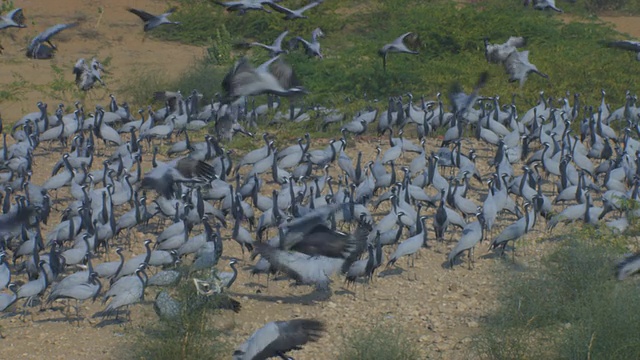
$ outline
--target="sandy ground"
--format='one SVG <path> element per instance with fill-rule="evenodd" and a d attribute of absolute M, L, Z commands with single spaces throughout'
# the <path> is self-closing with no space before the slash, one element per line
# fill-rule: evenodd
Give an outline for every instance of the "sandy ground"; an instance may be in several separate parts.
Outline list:
<path fill-rule="evenodd" d="M 486 254 L 486 242 L 478 248 L 475 270 L 468 270 L 465 263 L 452 271 L 443 267 L 447 253 L 460 235 L 456 230 L 444 244 L 431 241 L 433 247 L 422 251 L 413 268 L 408 268 L 404 259 L 399 261 L 397 268 L 385 272 L 367 288 L 365 297 L 362 286 L 358 285 L 355 292 L 343 288 L 341 279 L 336 278 L 331 299 L 324 302 L 309 300 L 309 287 L 289 287 L 290 281 L 272 281 L 267 289 L 265 279 L 252 278 L 243 269 L 232 291 L 234 297 L 243 303 L 240 314 L 224 312 L 216 319 L 216 326 L 226 329 L 224 339 L 232 346 L 239 344 L 256 329 L 268 321 L 304 317 L 317 317 L 327 323 L 328 333 L 319 341 L 292 355 L 298 359 L 335 358 L 344 334 L 355 328 L 385 322 L 402 327 L 416 339 L 425 358 L 464 359 L 469 357 L 471 335 L 477 334 L 479 321 L 496 305 L 496 294 L 500 285 L 493 274 L 502 260 Z M 26 12 L 29 28 L 0 33 L 5 52 L 0 58 L 0 84 L 8 84 L 18 74 L 31 83 L 41 85 L 49 82 L 55 77 L 50 65 L 57 65 L 71 79 L 71 69 L 78 57 L 112 58 L 107 89 L 96 91 L 87 102 L 107 104 L 109 92 L 117 90 L 119 85 L 138 68 L 158 69 L 171 76 L 184 70 L 194 58 L 202 54 L 202 48 L 147 39 L 143 41 L 142 25 L 139 19 L 125 10 L 128 5 L 159 13 L 166 8 L 164 2 L 145 0 L 82 1 L 78 0 L 32 1 L 15 1 Z M 110 359 L 123 358 L 122 350 L 138 327 L 157 319 L 150 302 L 155 297 L 156 289 L 149 289 L 146 295 L 147 303 L 131 306 L 132 322 L 124 326 L 112 325 L 97 327 L 94 321 L 85 320 L 78 326 L 69 324 L 58 309 L 32 310 L 33 318 L 23 322 L 16 317 L 0 317 L 0 325 L 5 338 L 0 340 L 2 359 Z M 23 56 L 28 39 L 52 24 L 79 20 L 82 25 L 55 38 L 60 50 L 53 61 L 33 61 Z M 13 122 L 24 114 L 35 110 L 35 103 L 44 97 L 38 90 L 21 94 L 19 100 L 1 104 L 0 111 L 5 121 Z M 536 261 L 549 245 L 544 241 L 532 246 L 526 245 L 527 257 L 517 258 L 514 268 L 523 269 Z M 36 161 L 40 168 L 34 175 L 34 183 L 43 183 L 50 172 L 48 146 L 42 146 L 38 151 Z M 604 17 L 604 21 L 614 22 L 621 31 L 640 37 L 640 20 L 627 17 Z M 365 160 L 371 160 L 380 139 L 359 140 L 356 150 L 351 143 L 349 153 L 354 159 L 358 149 L 365 153 Z M 242 257 L 238 245 L 228 240 L 225 244 L 225 257 L 219 266 L 222 271 L 230 271 L 226 265 L 229 256 Z M 134 233 L 134 248 L 127 255 L 142 252 L 140 243 L 154 234 Z M 88 303 L 82 306 L 82 314 L 90 315 L 101 309 L 102 305 Z M 527 244 L 546 235 L 537 230 L 527 238 Z M 505 216 L 499 228 L 513 220 L 513 216 Z M 245 256 L 240 269 L 251 264 Z M 435 238 L 429 224 L 429 239 Z M 434 147 L 436 139 L 432 139 L 428 145 Z M 480 156 L 488 156 L 487 151 L 480 151 Z M 476 144 L 466 143 L 466 150 Z M 103 15 L 99 14 L 98 8 L 104 9 Z M 485 186 L 474 182 L 475 187 Z"/>

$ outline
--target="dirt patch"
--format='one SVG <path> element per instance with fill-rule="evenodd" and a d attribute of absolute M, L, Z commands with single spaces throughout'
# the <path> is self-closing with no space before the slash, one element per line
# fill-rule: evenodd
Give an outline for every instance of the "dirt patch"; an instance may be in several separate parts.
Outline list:
<path fill-rule="evenodd" d="M 608 23 L 611 23 L 617 31 L 628 34 L 635 38 L 640 38 L 640 16 L 600 16 L 600 19 Z"/>

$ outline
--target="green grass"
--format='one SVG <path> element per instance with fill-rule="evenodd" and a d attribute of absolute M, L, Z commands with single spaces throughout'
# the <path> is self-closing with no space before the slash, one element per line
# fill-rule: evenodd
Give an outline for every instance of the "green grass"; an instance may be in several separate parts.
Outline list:
<path fill-rule="evenodd" d="M 640 320 L 640 298 L 638 294 L 637 280 L 617 281 L 614 277 L 614 265 L 624 251 L 629 239 L 613 235 L 606 229 L 587 228 L 573 231 L 556 250 L 544 258 L 540 266 L 523 272 L 505 271 L 504 286 L 499 298 L 500 306 L 484 323 L 485 328 L 476 339 L 476 349 L 480 358 L 493 359 L 532 359 L 543 358 L 566 359 L 635 359 L 640 357 L 640 329 L 637 325 Z"/>
<path fill-rule="evenodd" d="M 412 360 L 421 358 L 415 340 L 407 336 L 403 330 L 397 327 L 382 323 L 380 323 L 371 327 L 354 329 L 350 333 L 345 335 L 338 360 L 377 360 L 381 359 L 390 360 Z"/>
<path fill-rule="evenodd" d="M 179 9 L 171 18 L 184 24 L 160 28 L 150 35 L 161 39 L 203 46 L 203 56 L 193 60 L 193 65 L 184 73 L 174 79 L 158 75 L 157 69 L 135 69 L 118 91 L 136 109 L 153 103 L 152 94 L 159 90 L 181 90 L 184 95 L 197 88 L 208 100 L 221 91 L 222 77 L 239 57 L 246 55 L 257 65 L 268 58 L 263 49 L 239 50 L 233 44 L 249 41 L 272 42 L 285 28 L 290 31 L 289 38 L 298 35 L 308 38 L 315 27 L 321 27 L 327 36 L 321 42 L 325 59 L 308 58 L 301 49 L 293 50 L 286 58 L 310 93 L 303 100 L 305 106 L 320 105 L 339 108 L 348 119 L 368 104 L 384 111 L 387 105 L 386 98 L 412 92 L 417 97 L 424 94 L 427 99 L 433 99 L 438 91 L 446 94 L 452 82 L 457 81 L 468 91 L 481 71 L 489 71 L 490 83 L 481 91 L 485 95 L 501 95 L 503 105 L 514 95 L 520 114 L 537 102 L 542 89 L 547 96 L 562 97 L 568 92 L 581 94 L 581 105 L 596 105 L 600 103 L 601 89 L 606 89 L 608 102 L 614 109 L 623 105 L 626 90 L 636 91 L 633 71 L 638 65 L 633 53 L 603 46 L 605 40 L 628 38 L 592 17 L 593 12 L 605 8 L 601 0 L 559 4 L 578 21 L 565 23 L 558 14 L 524 8 L 520 2 L 488 0 L 462 6 L 458 3 L 442 0 L 382 0 L 342 2 L 328 1 L 308 12 L 309 19 L 298 21 L 284 21 L 280 15 L 253 11 L 242 16 L 224 11 L 222 7 L 205 0 L 176 1 Z M 482 38 L 487 37 L 494 42 L 504 42 L 510 36 L 523 36 L 528 40 L 525 49 L 530 50 L 530 60 L 551 77 L 549 81 L 532 74 L 522 89 L 518 83 L 509 83 L 502 66 L 485 63 Z M 412 31 L 419 35 L 415 45 L 420 54 L 416 56 L 393 54 L 389 56 L 387 73 L 383 71 L 381 58 L 376 53 L 380 47 L 406 31 Z M 305 124 L 265 125 L 250 130 L 259 134 L 265 131 L 277 133 L 280 140 L 291 141 L 307 132 L 320 135 L 317 120 Z M 262 140 L 237 137 L 231 145 L 241 150 L 250 145 L 259 146 Z M 639 8 L 640 0 L 626 1 L 623 9 Z M 305 1 L 288 1 L 287 6 L 295 7 Z M 257 97 L 256 104 L 264 103 L 264 97 Z M 283 99 L 282 107 L 288 107 L 288 101 Z M 329 130 L 335 134 L 335 125 Z"/>
<path fill-rule="evenodd" d="M 446 91 L 453 80 L 458 80 L 468 89 L 482 70 L 490 71 L 491 79 L 483 94 L 499 94 L 506 99 L 512 94 L 518 94 L 517 103 L 529 105 L 536 103 L 539 90 L 545 90 L 549 95 L 562 96 L 568 91 L 581 93 L 583 102 L 592 104 L 599 100 L 601 87 L 607 90 L 610 101 L 617 106 L 623 104 L 625 91 L 635 87 L 631 70 L 637 66 L 634 54 L 604 47 L 601 41 L 625 37 L 589 18 L 593 11 L 605 8 L 624 9 L 640 8 L 637 0 L 623 3 L 595 0 L 573 4 L 562 2 L 568 13 L 577 13 L 580 22 L 564 23 L 557 14 L 524 8 L 520 2 L 489 0 L 463 6 L 449 1 L 396 0 L 382 1 L 326 2 L 308 12 L 309 20 L 287 22 L 277 14 L 250 12 L 243 16 L 225 12 L 221 7 L 205 1 L 178 1 L 179 11 L 174 15 L 175 20 L 184 22 L 182 26 L 167 27 L 153 35 L 160 38 L 207 46 L 209 53 L 224 54 L 221 60 L 210 62 L 223 70 L 245 52 L 229 50 L 235 42 L 248 41 L 270 42 L 285 28 L 290 31 L 290 36 L 300 35 L 308 38 L 313 28 L 320 26 L 328 37 L 321 39 L 325 60 L 308 58 L 301 50 L 294 50 L 287 58 L 311 93 L 305 98 L 308 103 L 340 103 L 346 97 L 361 99 L 366 91 L 368 98 L 386 99 L 390 95 L 404 94 L 408 91 L 433 97 L 437 91 Z M 532 74 L 522 90 L 516 83 L 509 83 L 503 69 L 484 60 L 482 40 L 485 36 L 496 42 L 503 42 L 511 35 L 527 37 L 531 61 L 551 76 L 548 81 Z M 381 46 L 406 31 L 412 31 L 419 35 L 418 56 L 390 55 L 386 74 L 382 70 L 382 62 L 376 52 Z M 248 53 L 255 64 L 267 59 L 262 49 L 252 49 Z M 286 5 L 294 7 L 304 1 L 292 1 Z M 355 7 L 357 11 L 349 10 L 348 6 Z"/>

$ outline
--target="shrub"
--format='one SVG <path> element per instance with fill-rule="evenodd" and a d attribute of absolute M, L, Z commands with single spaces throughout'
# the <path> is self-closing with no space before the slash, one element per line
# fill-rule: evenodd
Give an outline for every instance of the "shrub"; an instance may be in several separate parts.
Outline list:
<path fill-rule="evenodd" d="M 415 344 L 415 340 L 408 337 L 403 330 L 387 324 L 380 323 L 372 327 L 356 329 L 350 334 L 346 334 L 338 359 L 341 360 L 376 360 L 380 359 L 391 360 L 409 360 L 422 358 Z"/>
<path fill-rule="evenodd" d="M 128 355 L 123 358 L 131 358 L 155 360 L 186 360 L 190 359 L 213 360 L 227 358 L 229 351 L 219 338 L 221 332 L 210 325 L 216 323 L 211 318 L 214 314 L 212 303 L 199 300 L 191 282 L 184 281 L 178 288 L 174 299 L 183 304 L 180 316 L 178 320 L 153 319 L 153 324 L 143 327 L 137 335 L 137 341 L 126 349 Z"/>
<path fill-rule="evenodd" d="M 640 319 L 640 300 L 637 287 L 633 280 L 621 282 L 614 279 L 614 264 L 624 249 L 622 238 L 613 235 L 606 229 L 598 230 L 575 230 L 557 250 L 544 258 L 540 267 L 517 273 L 507 272 L 499 308 L 483 323 L 486 328 L 476 339 L 478 355 L 482 358 L 495 359 L 554 358 L 638 358 L 640 354 L 640 329 L 636 326 Z"/>

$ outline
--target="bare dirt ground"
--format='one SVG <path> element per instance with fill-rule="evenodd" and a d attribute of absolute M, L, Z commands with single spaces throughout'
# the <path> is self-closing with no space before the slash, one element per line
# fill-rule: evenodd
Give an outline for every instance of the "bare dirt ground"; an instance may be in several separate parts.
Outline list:
<path fill-rule="evenodd" d="M 496 281 L 497 262 L 506 261 L 486 254 L 486 242 L 477 249 L 477 261 L 474 270 L 468 270 L 465 263 L 452 271 L 443 267 L 447 254 L 460 235 L 457 230 L 451 234 L 451 239 L 441 244 L 430 241 L 432 248 L 423 250 L 414 268 L 408 268 L 403 258 L 397 268 L 385 272 L 367 288 L 365 297 L 359 284 L 355 294 L 344 289 L 340 277 L 332 284 L 333 296 L 326 302 L 309 301 L 310 287 L 289 287 L 290 281 L 272 281 L 267 289 L 265 279 L 251 278 L 247 271 L 242 270 L 231 294 L 242 303 L 242 310 L 238 315 L 224 311 L 217 319 L 217 326 L 225 330 L 224 338 L 233 348 L 266 322 L 301 317 L 315 317 L 327 322 L 328 333 L 318 342 L 292 355 L 299 359 L 335 358 L 344 335 L 354 328 L 386 322 L 400 326 L 416 339 L 425 358 L 458 359 L 469 358 L 471 336 L 476 334 L 479 322 L 497 303 L 496 294 L 500 284 Z M 5 49 L 0 58 L 0 85 L 12 82 L 16 72 L 32 84 L 46 84 L 54 78 L 51 63 L 61 67 L 71 80 L 71 67 L 79 57 L 112 57 L 107 90 L 97 90 L 87 102 L 107 104 L 109 91 L 116 92 L 120 84 L 139 67 L 154 68 L 173 77 L 190 65 L 193 58 L 202 55 L 202 48 L 147 39 L 143 41 L 142 25 L 139 19 L 125 10 L 128 5 L 159 13 L 166 8 L 163 1 L 139 0 L 84 1 L 78 0 L 32 1 L 16 1 L 16 5 L 23 8 L 30 27 L 20 30 L 10 30 L 13 40 L 3 32 L 0 39 Z M 157 289 L 148 289 L 145 303 L 131 307 L 132 322 L 126 325 L 95 326 L 97 321 L 85 319 L 79 326 L 69 324 L 59 310 L 32 311 L 34 318 L 23 322 L 14 316 L 0 318 L 0 325 L 5 338 L 0 341 L 2 359 L 106 359 L 127 358 L 122 350 L 138 327 L 157 319 L 151 305 Z M 79 29 L 69 30 L 54 40 L 60 50 L 53 61 L 32 61 L 23 56 L 28 39 L 52 24 L 81 20 Z M 47 101 L 38 90 L 22 94 L 19 100 L 1 104 L 0 111 L 5 121 L 11 123 L 27 113 L 35 110 L 35 103 L 40 100 Z M 536 241 L 548 234 L 538 231 L 527 236 L 526 255 L 518 258 L 512 268 L 523 269 L 537 261 L 549 246 L 549 242 Z M 49 145 L 38 148 L 33 182 L 40 184 L 46 180 L 53 160 L 57 160 L 58 154 L 48 155 Z M 640 22 L 637 18 L 619 17 L 603 17 L 607 21 L 615 23 L 621 31 L 640 37 Z M 359 141 L 355 148 L 350 143 L 349 155 L 354 158 L 357 150 L 363 151 L 367 160 L 373 159 L 378 138 Z M 229 256 L 242 257 L 238 245 L 228 240 L 225 244 L 225 256 L 219 266 L 222 271 L 230 271 L 226 264 Z M 134 248 L 125 255 L 142 253 L 141 243 L 144 238 L 153 238 L 152 234 L 134 233 Z M 102 305 L 87 303 L 82 308 L 82 313 L 89 316 L 102 309 Z M 505 216 L 498 229 L 514 219 L 510 216 Z M 251 265 L 246 256 L 240 268 Z M 428 219 L 430 240 L 435 238 Z M 486 151 L 480 151 L 481 158 L 489 155 Z M 315 142 L 312 146 L 316 148 L 325 145 Z M 465 149 L 478 144 L 466 143 Z M 101 16 L 98 11 L 99 6 L 105 10 Z M 60 215 L 53 214 L 53 223 Z M 484 185 L 471 183 L 476 188 Z"/>

